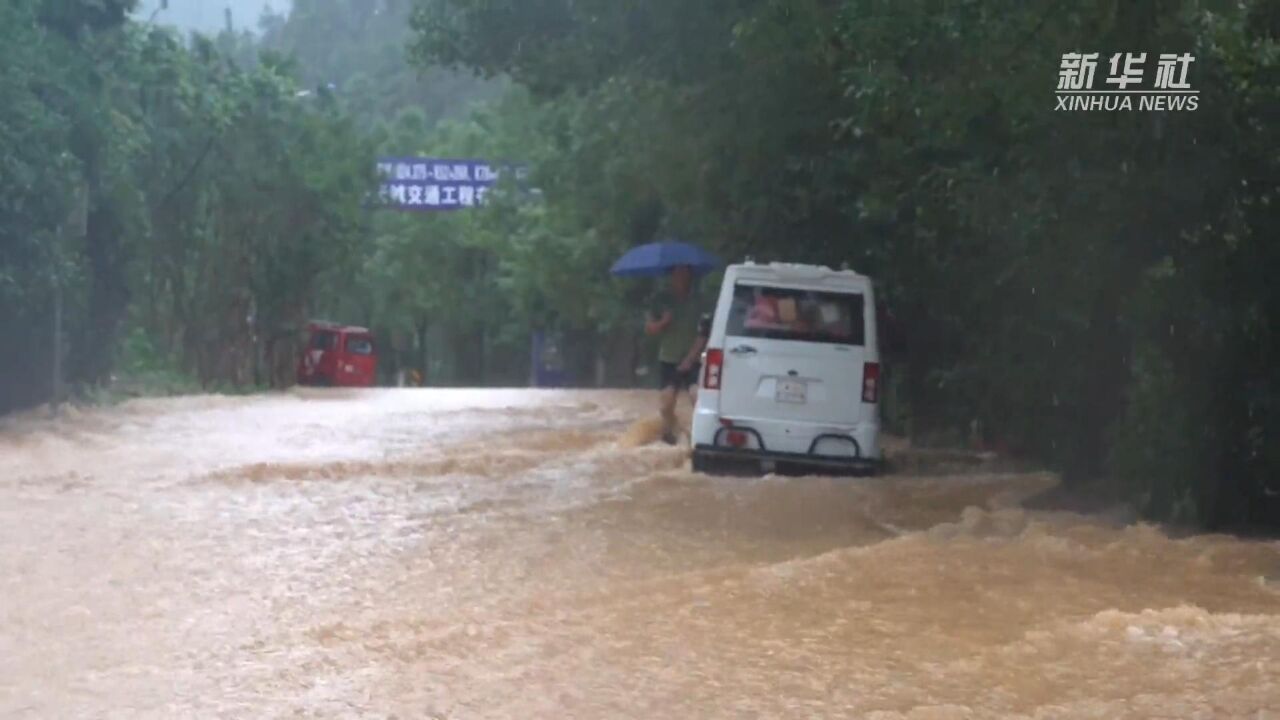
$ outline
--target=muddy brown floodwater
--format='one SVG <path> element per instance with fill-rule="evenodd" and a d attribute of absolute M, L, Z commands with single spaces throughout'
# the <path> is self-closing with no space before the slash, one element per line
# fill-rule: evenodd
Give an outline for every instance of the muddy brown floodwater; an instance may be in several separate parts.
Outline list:
<path fill-rule="evenodd" d="M 405 390 L 306 392 L 261 397 L 148 400 L 48 421 L 19 417 L 0 424 L 0 718 L 933 718 L 1280 718 L 1280 633 L 1280 545 L 1221 536 L 1170 537 L 1153 526 L 1111 524 L 1105 518 L 1024 510 L 1019 502 L 1054 482 L 1044 475 L 975 474 L 940 477 L 714 479 L 689 473 L 683 450 L 653 444 L 645 393 Z"/>

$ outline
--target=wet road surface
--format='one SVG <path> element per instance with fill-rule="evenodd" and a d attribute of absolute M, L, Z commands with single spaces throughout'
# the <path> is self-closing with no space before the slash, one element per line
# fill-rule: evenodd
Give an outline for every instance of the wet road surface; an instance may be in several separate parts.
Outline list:
<path fill-rule="evenodd" d="M 23 416 L 0 423 L 0 718 L 828 718 L 1280 718 L 1280 592 L 1268 578 L 1280 573 L 1280 544 L 1218 536 L 1173 539 L 1150 525 L 1118 525 L 1100 517 L 1023 510 L 1019 502 L 1054 482 L 1040 474 L 972 474 L 943 477 L 713 479 L 689 473 L 684 450 L 654 445 L 649 393 L 409 390 L 335 391 L 242 398 L 207 397 L 135 401 L 118 408 L 73 412 L 56 423 Z"/>

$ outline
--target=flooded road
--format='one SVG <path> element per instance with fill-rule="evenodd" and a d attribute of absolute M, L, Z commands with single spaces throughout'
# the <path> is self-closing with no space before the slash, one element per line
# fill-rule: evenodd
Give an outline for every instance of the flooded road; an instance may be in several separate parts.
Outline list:
<path fill-rule="evenodd" d="M 683 450 L 654 444 L 648 393 L 402 390 L 148 400 L 48 421 L 19 418 L 0 426 L 0 718 L 828 718 L 1280 718 L 1280 590 L 1280 545 L 1211 535 L 1172 540 L 1153 526 L 1112 524 L 1104 518 L 1023 510 L 1019 502 L 1054 482 L 1044 475 L 980 474 L 839 481 L 819 478 L 714 479 L 690 474 Z"/>

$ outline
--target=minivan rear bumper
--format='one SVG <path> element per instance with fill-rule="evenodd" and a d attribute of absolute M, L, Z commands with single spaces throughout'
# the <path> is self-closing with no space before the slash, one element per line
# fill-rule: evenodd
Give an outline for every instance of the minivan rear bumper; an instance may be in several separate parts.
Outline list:
<path fill-rule="evenodd" d="M 733 464 L 766 466 L 773 463 L 779 472 L 813 470 L 823 470 L 833 474 L 862 476 L 878 474 L 882 470 L 883 462 L 878 459 L 812 455 L 803 453 L 793 453 L 730 448 L 707 445 L 699 445 L 694 448 L 695 466 L 706 466 L 710 460 L 718 465 Z M 694 467 L 699 470 L 704 468 Z"/>
<path fill-rule="evenodd" d="M 879 472 L 884 466 L 879 440 L 879 423 L 872 420 L 855 421 L 848 424 L 834 424 L 769 420 L 756 418 L 727 420 L 712 408 L 701 406 L 695 409 L 690 436 L 696 461 L 694 470 L 723 465 L 758 465 L 773 463 L 782 472 L 795 466 L 805 466 L 829 472 L 864 474 Z M 729 434 L 734 431 L 748 435 L 746 442 Z M 708 398 L 699 397 L 700 404 Z"/>
<path fill-rule="evenodd" d="M 723 434 L 731 428 L 725 427 L 717 429 L 712 444 L 701 443 L 694 446 L 695 470 L 703 470 L 727 464 L 771 466 L 780 471 L 818 469 L 839 474 L 870 475 L 881 471 L 883 463 L 880 459 L 864 456 L 861 447 L 856 439 L 848 435 L 834 434 L 820 434 L 814 437 L 806 453 L 766 450 L 764 440 L 754 428 L 734 425 L 733 430 L 753 434 L 756 448 L 738 448 L 721 442 Z M 848 442 L 853 446 L 854 455 L 823 455 L 813 452 L 824 439 Z"/>

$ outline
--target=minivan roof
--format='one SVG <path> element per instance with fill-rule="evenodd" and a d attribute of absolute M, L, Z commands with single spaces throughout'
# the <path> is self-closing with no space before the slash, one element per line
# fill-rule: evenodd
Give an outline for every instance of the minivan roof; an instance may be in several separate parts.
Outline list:
<path fill-rule="evenodd" d="M 826 266 L 804 264 L 771 262 L 767 264 L 758 264 L 751 261 L 728 266 L 726 276 L 764 280 L 771 280 L 783 282 L 813 282 L 834 281 L 867 286 L 871 279 L 852 270 L 834 270 Z"/>
<path fill-rule="evenodd" d="M 371 334 L 367 328 L 358 326 L 346 325 L 323 320 L 313 320 L 307 323 L 308 328 L 314 330 L 326 330 L 351 334 Z"/>

